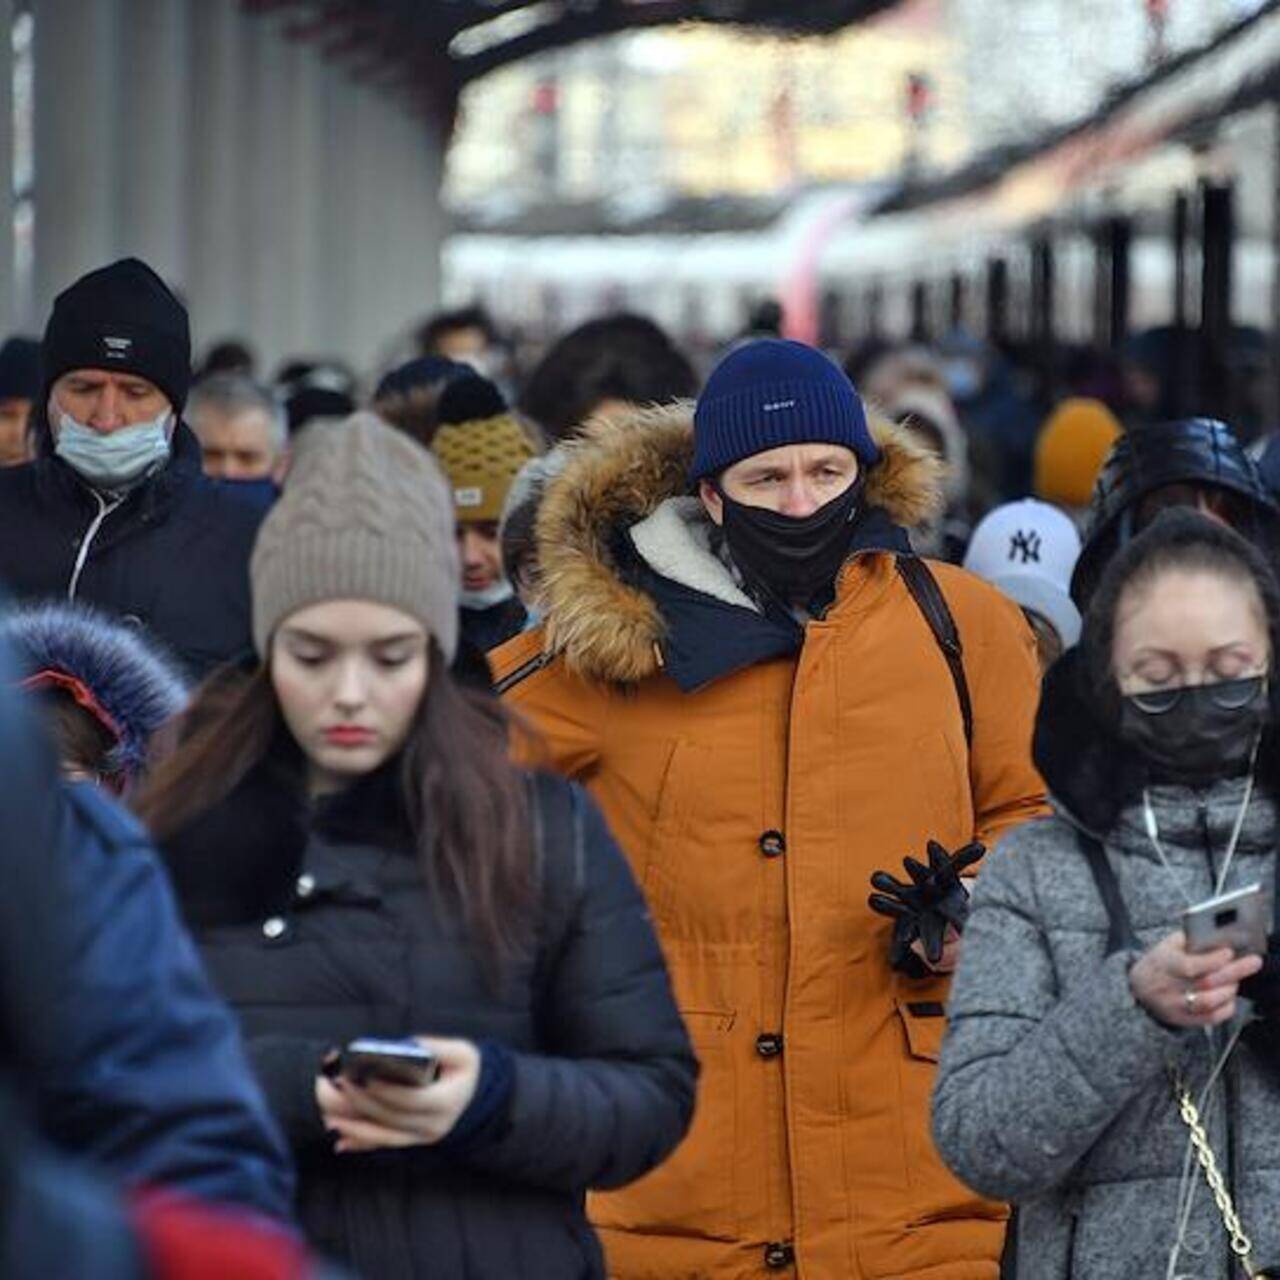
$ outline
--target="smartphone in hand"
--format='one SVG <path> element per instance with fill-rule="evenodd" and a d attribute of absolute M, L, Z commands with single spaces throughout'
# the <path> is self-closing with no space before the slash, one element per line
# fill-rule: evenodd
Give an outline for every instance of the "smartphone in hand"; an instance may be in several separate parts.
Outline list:
<path fill-rule="evenodd" d="M 411 1039 L 386 1039 L 363 1037 L 351 1041 L 340 1051 L 335 1072 L 359 1085 L 371 1078 L 412 1087 L 433 1083 L 439 1077 L 440 1065 L 435 1053 Z"/>
<path fill-rule="evenodd" d="M 1258 882 L 1239 889 L 1210 899 L 1185 910 L 1182 918 L 1188 951 L 1198 953 L 1229 947 L 1239 956 L 1266 953 L 1267 937 L 1271 922 L 1271 897 Z"/>

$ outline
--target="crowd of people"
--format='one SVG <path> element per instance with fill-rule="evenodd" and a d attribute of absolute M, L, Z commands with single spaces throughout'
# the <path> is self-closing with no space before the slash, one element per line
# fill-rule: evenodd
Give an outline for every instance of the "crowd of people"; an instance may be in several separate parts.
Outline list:
<path fill-rule="evenodd" d="M 542 1278 L 1052 1280 L 1280 1274 L 1280 984 L 1276 836 L 1280 786 L 1280 504 L 1270 485 L 1266 434 L 1205 417 L 1164 420 L 1105 390 L 1040 406 L 971 338 L 834 355 L 771 333 L 745 332 L 703 370 L 643 316 L 603 315 L 517 369 L 497 320 L 475 307 L 424 322 L 415 357 L 364 385 L 339 360 L 298 357 L 264 381 L 246 342 L 223 341 L 194 363 L 186 308 L 148 265 L 127 258 L 67 284 L 39 340 L 13 336 L 0 350 L 0 837 L 8 891 L 0 903 L 0 1103 L 11 1134 L 0 1162 L 0 1274 L 26 1277 Z"/>

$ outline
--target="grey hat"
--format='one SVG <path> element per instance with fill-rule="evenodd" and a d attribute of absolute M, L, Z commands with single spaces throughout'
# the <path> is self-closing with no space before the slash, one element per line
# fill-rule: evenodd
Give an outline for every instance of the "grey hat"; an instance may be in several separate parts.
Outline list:
<path fill-rule="evenodd" d="M 259 656 L 266 657 L 273 632 L 286 617 L 307 606 L 333 599 L 362 599 L 394 607 L 419 620 L 451 662 L 457 649 L 460 573 L 451 490 L 428 450 L 368 412 L 361 412 L 341 422 L 316 424 L 306 433 L 282 495 L 261 526 L 251 561 L 254 642 Z"/>

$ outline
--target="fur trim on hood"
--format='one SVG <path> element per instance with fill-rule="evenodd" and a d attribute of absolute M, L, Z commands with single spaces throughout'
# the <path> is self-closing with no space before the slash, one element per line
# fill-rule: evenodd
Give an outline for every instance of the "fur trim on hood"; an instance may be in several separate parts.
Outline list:
<path fill-rule="evenodd" d="M 548 484 L 537 521 L 539 559 L 549 652 L 562 653 L 569 668 L 585 677 L 626 684 L 636 683 L 660 670 L 658 647 L 665 635 L 664 622 L 655 599 L 620 578 L 615 553 L 619 537 L 670 499 L 686 495 L 693 450 L 693 403 L 684 401 L 595 422 L 582 438 L 565 447 L 568 459 L 563 472 Z M 913 439 L 907 431 L 881 418 L 871 417 L 872 432 L 883 453 L 882 461 L 867 473 L 865 503 L 881 509 L 895 524 L 910 528 L 938 515 L 942 506 L 942 465 L 935 453 Z"/>
<path fill-rule="evenodd" d="M 112 756 L 120 772 L 133 776 L 144 766 L 150 737 L 166 722 L 186 708 L 188 689 L 175 664 L 138 630 L 84 604 L 49 602 L 16 608 L 0 624 L 0 636 L 11 643 L 25 679 L 48 671 L 75 681 L 112 723 L 119 737 Z"/>

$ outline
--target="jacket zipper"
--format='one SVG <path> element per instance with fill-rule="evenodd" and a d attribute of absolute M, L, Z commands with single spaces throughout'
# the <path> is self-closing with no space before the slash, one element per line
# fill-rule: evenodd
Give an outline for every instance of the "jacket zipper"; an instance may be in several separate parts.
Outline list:
<path fill-rule="evenodd" d="M 68 587 L 67 596 L 68 601 L 74 601 L 80 580 L 93 543 L 107 517 L 119 507 L 124 499 L 119 497 L 113 499 L 110 503 L 96 491 L 92 491 L 93 496 L 98 505 L 98 511 L 82 538 Z"/>
<path fill-rule="evenodd" d="M 500 696 L 508 691 L 549 664 L 552 655 L 544 651 L 521 665 L 501 680 L 495 683 L 495 693 Z"/>

